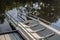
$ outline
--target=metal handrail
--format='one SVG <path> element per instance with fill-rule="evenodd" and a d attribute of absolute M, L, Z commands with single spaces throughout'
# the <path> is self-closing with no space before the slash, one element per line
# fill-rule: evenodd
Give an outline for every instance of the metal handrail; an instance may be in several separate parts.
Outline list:
<path fill-rule="evenodd" d="M 22 26 L 23 26 L 24 29 L 24 26 L 20 24 L 17 20 L 12 17 L 11 14 L 8 13 L 10 16 L 11 17 L 18 23 Z M 30 35 L 31 35 L 36 39 L 32 34 L 28 31 L 25 29 L 28 33 L 30 33 Z M 40 38 L 40 39 L 44 39 L 42 38 L 44 37 Z"/>
<path fill-rule="evenodd" d="M 40 20 L 49 24 L 50 25 L 52 24 L 48 21 L 46 21 L 46 20 L 39 17 L 38 17 L 31 15 L 32 16 L 38 19 L 39 20 Z M 53 24 L 54 27 L 58 27 L 58 26 Z"/>
<path fill-rule="evenodd" d="M 59 35 L 60 35 L 60 32 L 59 31 L 55 29 L 50 27 L 51 26 L 45 25 L 44 22 L 42 26 L 46 26 L 47 28 L 51 30 Z M 29 18 L 35 20 L 33 21 L 38 21 L 40 24 L 40 21 L 36 19 L 30 17 L 26 15 L 22 15 L 28 17 Z M 25 29 L 28 33 L 30 33 L 30 35 L 34 37 L 35 38 L 32 34 L 28 31 Z M 23 25 L 22 25 L 19 23 L 22 27 Z M 14 18 L 13 17 L 13 19 L 14 19 Z M 42 22 L 41 21 L 41 23 L 42 23 Z M 47 26 L 48 26 L 49 27 L 47 27 Z M 24 28 L 25 27 L 23 27 L 23 28 Z M 43 38 L 42 37 L 42 39 L 43 39 Z"/>
<path fill-rule="evenodd" d="M 29 14 L 33 17 L 34 17 L 39 20 L 39 19 L 49 24 L 51 24 L 51 23 L 41 18 L 34 15 Z"/>
<path fill-rule="evenodd" d="M 39 20 L 33 18 L 25 15 L 23 15 L 30 18 L 34 20 L 34 21 L 38 21 L 40 23 L 41 22 L 42 24 L 42 26 L 44 26 L 49 29 L 51 30 L 59 35 L 60 35 L 60 32 L 57 30 L 53 28 L 48 25 L 44 24 L 44 23 Z"/>
<path fill-rule="evenodd" d="M 18 15 L 20 18 L 21 18 L 25 21 L 22 17 Z"/>

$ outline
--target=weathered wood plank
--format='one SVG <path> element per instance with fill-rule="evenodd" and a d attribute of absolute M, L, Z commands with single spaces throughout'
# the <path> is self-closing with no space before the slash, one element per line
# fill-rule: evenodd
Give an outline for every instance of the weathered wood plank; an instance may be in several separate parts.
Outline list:
<path fill-rule="evenodd" d="M 4 35 L 0 35 L 0 40 L 5 40 L 5 36 Z"/>
<path fill-rule="evenodd" d="M 6 34 L 5 36 L 6 40 L 11 40 L 10 36 L 8 35 L 10 34 Z"/>

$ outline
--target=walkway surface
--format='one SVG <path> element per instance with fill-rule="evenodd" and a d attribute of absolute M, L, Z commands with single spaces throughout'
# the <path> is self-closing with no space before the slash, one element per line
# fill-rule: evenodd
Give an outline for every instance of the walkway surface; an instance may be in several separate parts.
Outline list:
<path fill-rule="evenodd" d="M 0 40 L 23 40 L 21 36 L 19 35 L 17 31 L 11 31 L 9 34 L 9 32 L 5 34 L 3 33 L 2 35 L 0 32 Z"/>

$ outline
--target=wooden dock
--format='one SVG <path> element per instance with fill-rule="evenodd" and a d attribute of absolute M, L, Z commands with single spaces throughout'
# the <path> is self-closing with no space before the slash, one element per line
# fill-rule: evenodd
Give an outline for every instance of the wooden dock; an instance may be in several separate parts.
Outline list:
<path fill-rule="evenodd" d="M 11 31 L 0 33 L 0 40 L 23 40 L 23 39 L 19 33 L 17 32 L 19 31 L 13 30 L 15 31 Z"/>

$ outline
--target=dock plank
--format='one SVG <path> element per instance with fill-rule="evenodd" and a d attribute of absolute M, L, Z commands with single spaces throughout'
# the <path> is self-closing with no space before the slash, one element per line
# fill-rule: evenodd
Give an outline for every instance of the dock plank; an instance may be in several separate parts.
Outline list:
<path fill-rule="evenodd" d="M 6 40 L 11 40 L 10 36 L 8 35 L 10 34 L 6 34 L 5 36 Z"/>
<path fill-rule="evenodd" d="M 0 40 L 5 40 L 5 36 L 4 35 L 0 35 Z"/>

